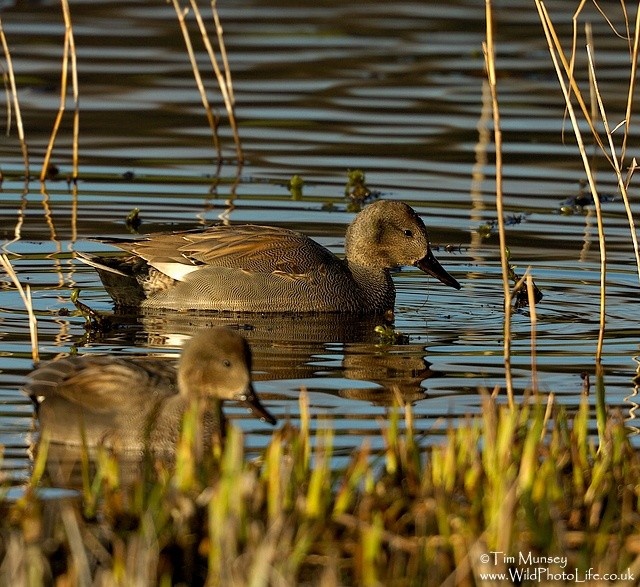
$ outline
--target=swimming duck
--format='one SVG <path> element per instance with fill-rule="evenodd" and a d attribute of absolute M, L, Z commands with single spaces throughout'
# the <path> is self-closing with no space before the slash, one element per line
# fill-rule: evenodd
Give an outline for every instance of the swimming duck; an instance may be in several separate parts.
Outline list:
<path fill-rule="evenodd" d="M 52 442 L 70 445 L 110 446 L 125 450 L 141 451 L 146 448 L 156 451 L 173 452 L 179 436 L 184 414 L 194 400 L 204 399 L 203 434 L 205 442 L 215 436 L 220 440 L 225 434 L 225 420 L 222 410 L 222 401 L 234 400 L 246 405 L 261 420 L 275 425 L 276 420 L 260 403 L 251 383 L 251 353 L 247 341 L 235 331 L 223 326 L 197 332 L 183 347 L 177 370 L 172 363 L 162 359 L 103 356 L 89 354 L 70 357 L 45 363 L 32 373 L 24 390 L 36 404 L 41 430 L 47 433 Z"/>
<path fill-rule="evenodd" d="M 389 270 L 402 266 L 415 266 L 449 286 L 460 289 L 460 284 L 441 265 L 433 255 L 424 223 L 414 210 L 403 202 L 381 200 L 367 206 L 353 220 L 346 233 L 344 261 L 304 234 L 283 228 L 253 225 L 214 226 L 204 230 L 155 234 L 136 240 L 106 240 L 130 254 L 124 257 L 94 257 L 78 253 L 80 259 L 96 268 L 105 287 L 117 306 L 185 310 L 193 309 L 244 312 L 339 312 L 377 315 L 394 309 L 395 289 Z"/>

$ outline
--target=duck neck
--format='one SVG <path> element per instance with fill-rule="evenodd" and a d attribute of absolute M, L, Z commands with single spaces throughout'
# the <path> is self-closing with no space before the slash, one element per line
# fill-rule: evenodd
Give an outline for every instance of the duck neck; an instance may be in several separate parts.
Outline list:
<path fill-rule="evenodd" d="M 206 444 L 210 443 L 216 452 L 221 450 L 224 439 L 226 435 L 226 419 L 223 412 L 222 406 L 223 402 L 219 399 L 215 398 L 208 399 L 207 411 L 208 413 L 207 424 L 204 431 Z"/>
<path fill-rule="evenodd" d="M 360 286 L 360 294 L 362 301 L 362 306 L 377 312 L 382 313 L 388 310 L 393 310 L 395 302 L 395 287 L 389 270 L 385 268 L 377 268 L 369 266 L 365 266 L 349 260 L 347 263 L 350 271 L 354 279 Z"/>
<path fill-rule="evenodd" d="M 203 455 L 213 447 L 217 450 L 221 448 L 225 433 L 225 420 L 222 408 L 222 401 L 216 398 L 209 398 L 197 397 L 190 399 L 184 398 L 180 437 L 185 446 L 190 450 L 194 459 L 199 462 Z"/>

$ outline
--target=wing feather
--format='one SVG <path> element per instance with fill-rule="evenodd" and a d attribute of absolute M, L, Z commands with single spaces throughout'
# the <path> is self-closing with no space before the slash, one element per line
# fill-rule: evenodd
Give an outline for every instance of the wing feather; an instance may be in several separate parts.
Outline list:
<path fill-rule="evenodd" d="M 63 398 L 79 407 L 95 413 L 107 413 L 118 407 L 119 399 L 126 393 L 127 401 L 138 400 L 143 403 L 177 394 L 175 368 L 171 363 L 152 359 L 122 359 L 103 356 L 84 355 L 52 361 L 44 364 L 32 373 L 24 391 L 39 402 L 44 401 L 49 397 Z"/>
<path fill-rule="evenodd" d="M 152 235 L 144 240 L 126 244 L 119 242 L 118 246 L 144 259 L 159 271 L 181 280 L 190 272 L 206 267 L 214 266 L 236 268 L 251 272 L 288 274 L 294 276 L 316 271 L 323 265 L 335 263 L 336 257 L 327 249 L 301 233 L 281 228 L 255 225 L 212 226 L 206 230 Z M 170 264 L 180 265 L 172 270 Z"/>

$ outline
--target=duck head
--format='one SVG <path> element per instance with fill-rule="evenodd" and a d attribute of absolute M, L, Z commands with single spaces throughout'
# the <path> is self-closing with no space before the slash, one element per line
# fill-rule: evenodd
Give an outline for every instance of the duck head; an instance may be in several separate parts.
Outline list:
<path fill-rule="evenodd" d="M 422 220 L 412 208 L 403 202 L 380 200 L 364 208 L 357 216 L 347 230 L 345 249 L 347 259 L 350 263 L 382 269 L 390 269 L 403 266 L 415 266 L 428 274 L 433 276 L 446 285 L 459 289 L 461 285 L 441 265 L 434 256 L 430 246 L 427 230 Z"/>
<path fill-rule="evenodd" d="M 249 408 L 254 416 L 273 425 L 277 421 L 259 401 L 251 382 L 251 351 L 248 343 L 239 333 L 224 327 L 218 327 L 198 332 L 186 343 L 181 356 L 178 371 L 178 381 L 180 392 L 190 397 L 208 398 L 220 401 L 227 400 L 237 401 Z"/>

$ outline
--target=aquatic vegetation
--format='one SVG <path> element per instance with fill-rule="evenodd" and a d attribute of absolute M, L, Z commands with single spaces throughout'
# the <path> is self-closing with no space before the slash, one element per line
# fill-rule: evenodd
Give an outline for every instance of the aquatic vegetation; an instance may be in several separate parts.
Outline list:
<path fill-rule="evenodd" d="M 375 326 L 374 331 L 379 335 L 380 339 L 379 344 L 385 346 L 409 344 L 409 337 L 408 335 L 394 329 L 392 325 L 386 323 Z"/>
<path fill-rule="evenodd" d="M 506 250 L 508 276 L 514 284 L 513 294 L 514 306 L 517 309 L 528 307 L 530 304 L 529 287 L 525 278 L 526 277 L 520 277 L 516 272 L 516 266 L 511 264 L 511 254 L 509 249 Z M 531 298 L 534 304 L 540 303 L 544 295 L 531 278 L 531 286 L 532 294 Z"/>
<path fill-rule="evenodd" d="M 579 181 L 579 188 L 576 194 L 567 198 L 559 205 L 558 210 L 559 213 L 567 216 L 575 214 L 583 214 L 586 207 L 594 205 L 593 195 L 588 190 L 588 183 L 584 180 Z M 601 204 L 606 203 L 614 202 L 616 198 L 613 194 L 606 194 L 600 193 L 597 194 Z"/>
<path fill-rule="evenodd" d="M 476 232 L 483 238 L 488 238 L 498 233 L 498 225 L 499 223 L 497 219 L 492 219 L 477 227 Z M 505 226 L 515 226 L 527 221 L 529 214 L 525 213 L 520 214 L 513 214 L 505 217 L 504 222 Z"/>
<path fill-rule="evenodd" d="M 129 231 L 133 233 L 137 233 L 142 223 L 140 216 L 140 209 L 136 207 L 132 209 L 130 213 L 126 216 L 125 221 L 125 225 Z"/>
<path fill-rule="evenodd" d="M 299 174 L 294 174 L 291 178 L 287 183 L 287 188 L 291 195 L 291 199 L 297 201 L 302 199 L 303 195 L 304 180 Z"/>
<path fill-rule="evenodd" d="M 211 451 L 195 464 L 192 453 L 194 414 L 187 413 L 176 463 L 149 460 L 142 469 L 144 477 L 130 485 L 124 484 L 116 455 L 101 450 L 92 478 L 86 468 L 84 489 L 78 499 L 42 500 L 38 493 L 47 447 L 42 445 L 32 484 L 21 498 L 9 505 L 2 529 L 6 555 L 0 571 L 2 582 L 21 577 L 37 582 L 55 579 L 76 582 L 80 576 L 95 582 L 233 585 L 259 584 L 402 585 L 480 584 L 484 573 L 502 573 L 512 578 L 543 567 L 548 574 L 636 573 L 640 528 L 635 507 L 640 497 L 640 454 L 630 446 L 622 420 L 610 416 L 599 447 L 588 429 L 590 407 L 586 398 L 574 415 L 536 399 L 512 409 L 486 396 L 483 413 L 445 431 L 443 442 L 426 449 L 421 445 L 410 407 L 392 409 L 382 427 L 384 450 L 375 454 L 367 441 L 355 450 L 343 471 L 333 468 L 333 433 L 330 425 L 312 435 L 309 408 L 302 393 L 300 426 L 288 424 L 275 432 L 259 460 L 247 461 L 242 433 L 232 425 L 224 449 Z"/>
<path fill-rule="evenodd" d="M 365 174 L 361 169 L 347 170 L 347 181 L 344 194 L 348 201 L 347 210 L 353 212 L 359 212 L 364 204 L 379 196 L 379 193 L 371 190 L 366 184 Z"/>

